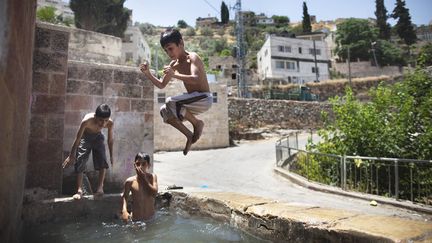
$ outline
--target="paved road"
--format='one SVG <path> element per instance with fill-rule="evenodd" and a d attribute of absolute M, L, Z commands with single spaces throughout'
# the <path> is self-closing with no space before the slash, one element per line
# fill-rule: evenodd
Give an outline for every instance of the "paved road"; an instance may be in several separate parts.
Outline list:
<path fill-rule="evenodd" d="M 154 171 L 158 176 L 160 189 L 165 189 L 167 185 L 175 184 L 187 188 L 209 188 L 205 190 L 213 190 L 230 191 L 265 197 L 277 200 L 281 202 L 299 203 L 299 204 L 356 211 L 367 214 L 390 215 L 411 219 L 432 221 L 432 215 L 425 215 L 407 210 L 385 205 L 370 206 L 368 201 L 319 192 L 301 187 L 281 177 L 273 172 L 275 161 L 275 144 L 276 138 L 270 138 L 265 140 L 253 141 L 241 141 L 237 146 L 228 148 L 197 151 L 191 151 L 186 157 L 180 152 L 159 152 L 154 154 L 155 167 Z M 306 141 L 307 133 L 299 136 L 300 141 Z"/>

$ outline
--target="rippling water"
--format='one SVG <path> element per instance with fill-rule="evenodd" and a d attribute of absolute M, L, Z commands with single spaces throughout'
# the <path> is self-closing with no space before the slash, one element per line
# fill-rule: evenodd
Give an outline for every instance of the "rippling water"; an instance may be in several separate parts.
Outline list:
<path fill-rule="evenodd" d="M 27 229 L 24 231 L 24 242 L 33 243 L 37 242 L 50 243 L 75 242 L 102 242 L 106 243 L 137 242 L 204 242 L 208 243 L 213 242 L 263 242 L 261 240 L 230 226 L 226 223 L 222 223 L 209 218 L 205 218 L 192 216 L 187 216 L 162 209 L 158 211 L 154 220 L 148 223 L 140 222 L 125 224 L 118 220 L 113 220 L 110 222 L 103 222 L 93 219 L 82 219 L 78 222 L 74 221 L 69 222 L 45 224 Z"/>

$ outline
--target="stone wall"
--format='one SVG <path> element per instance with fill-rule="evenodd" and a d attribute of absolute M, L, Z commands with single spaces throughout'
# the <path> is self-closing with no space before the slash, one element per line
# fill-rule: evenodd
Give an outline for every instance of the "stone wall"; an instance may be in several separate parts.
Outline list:
<path fill-rule="evenodd" d="M 267 126 L 274 126 L 287 129 L 298 129 L 317 128 L 322 126 L 321 112 L 324 111 L 330 112 L 331 107 L 329 103 L 319 102 L 305 102 L 299 101 L 277 100 L 249 99 L 229 98 L 228 108 L 230 123 L 232 126 L 236 126 L 244 128 L 257 128 Z"/>
<path fill-rule="evenodd" d="M 114 122 L 114 167 L 109 170 L 105 180 L 105 188 L 107 192 L 118 192 L 126 178 L 134 174 L 134 170 L 132 160 L 137 152 L 144 151 L 153 156 L 153 87 L 136 68 L 123 66 L 68 60 L 69 31 L 64 27 L 47 24 L 37 23 L 34 57 L 34 72 L 31 109 L 31 124 L 29 145 L 28 170 L 26 181 L 26 188 L 45 194 L 73 193 L 76 189 L 76 178 L 73 172 L 73 166 L 63 170 L 60 165 L 68 155 L 73 143 L 81 121 L 85 114 L 95 111 L 98 104 L 105 103 L 109 104 L 112 110 L 112 118 Z M 97 176 L 93 171 L 92 160 L 90 155 L 87 174 L 92 184 L 96 184 Z M 106 157 L 110 160 L 108 149 Z"/>
<path fill-rule="evenodd" d="M 192 145 L 192 150 L 197 149 L 217 148 L 229 146 L 228 119 L 227 88 L 226 83 L 210 83 L 210 89 L 212 93 L 217 93 L 217 103 L 214 103 L 208 112 L 198 115 L 198 118 L 203 120 L 205 124 L 202 135 L 199 141 Z M 182 82 L 178 81 L 172 81 L 163 90 L 155 89 L 154 122 L 155 146 L 155 150 L 162 150 L 166 151 L 175 150 L 183 150 L 185 145 L 186 140 L 184 135 L 170 125 L 163 123 L 159 110 L 163 103 L 158 103 L 158 94 L 164 93 L 166 97 L 182 94 L 185 90 Z M 184 124 L 193 131 L 193 128 L 190 123 L 186 121 Z"/>
<path fill-rule="evenodd" d="M 28 168 L 26 180 L 26 188 L 42 188 L 61 192 L 62 171 L 61 166 L 61 161 L 63 158 L 63 152 L 62 147 L 58 145 L 63 143 L 63 139 L 65 100 L 65 92 L 67 72 L 67 65 L 69 33 L 56 28 L 53 26 L 37 24 L 35 32 L 35 39 L 33 65 L 33 86 L 32 93 L 30 133 L 28 156 Z"/>
<path fill-rule="evenodd" d="M 30 109 L 30 103 L 32 84 L 32 63 L 36 8 L 36 0 L 0 0 L 0 125 L 0 229 L 0 242 L 14 243 L 20 241 L 22 223 L 21 219 L 28 150 L 27 144 L 29 131 Z"/>
<path fill-rule="evenodd" d="M 397 66 L 387 66 L 379 67 L 373 66 L 372 67 L 371 62 L 366 61 L 359 62 L 361 61 L 357 62 L 352 62 L 350 63 L 351 73 L 352 77 L 365 77 L 385 75 L 393 76 L 402 75 L 403 69 Z M 333 64 L 332 62 L 332 69 L 343 74 L 348 75 L 349 72 L 348 67 L 348 63 L 338 63 L 334 62 Z"/>
<path fill-rule="evenodd" d="M 89 31 L 81 29 L 64 27 L 63 28 L 70 32 L 69 51 L 69 60 L 75 60 L 93 62 L 101 63 L 118 64 L 122 64 L 122 39 L 118 37 L 107 35 L 101 33 Z"/>
<path fill-rule="evenodd" d="M 144 151 L 153 156 L 153 86 L 137 68 L 122 66 L 73 61 L 69 61 L 65 111 L 65 125 L 63 147 L 66 157 L 71 148 L 81 121 L 85 114 L 93 112 L 100 103 L 107 103 L 111 108 L 112 114 L 111 118 L 114 122 L 114 167 L 108 170 L 105 186 L 106 192 L 113 191 L 118 192 L 123 184 L 125 179 L 135 173 L 133 166 L 133 160 L 137 152 Z M 98 177 L 92 172 L 87 174 L 94 183 Z M 65 177 L 73 174 L 73 167 L 65 170 Z M 87 164 L 89 172 L 93 170 L 91 157 Z M 106 148 L 108 162 L 110 159 L 107 145 Z M 105 138 L 107 139 L 106 131 L 104 131 Z M 75 186 L 74 180 L 71 186 Z"/>

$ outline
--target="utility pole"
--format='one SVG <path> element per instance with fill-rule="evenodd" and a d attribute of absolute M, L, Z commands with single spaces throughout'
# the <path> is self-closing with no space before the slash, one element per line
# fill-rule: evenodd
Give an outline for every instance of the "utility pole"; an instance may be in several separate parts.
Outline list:
<path fill-rule="evenodd" d="M 314 82 L 319 82 L 319 75 L 317 63 L 316 43 L 314 39 L 313 41 L 314 55 L 315 72 L 316 76 L 316 81 Z"/>
<path fill-rule="evenodd" d="M 351 72 L 351 68 L 350 57 L 350 43 L 348 46 L 348 75 L 350 88 L 352 88 Z"/>
<path fill-rule="evenodd" d="M 371 48 L 373 55 L 375 64 L 377 68 L 379 68 L 379 64 L 378 64 L 376 56 L 375 49 L 376 42 L 371 42 L 371 44 L 372 50 Z"/>
<path fill-rule="evenodd" d="M 237 71 L 237 85 L 238 97 L 247 97 L 247 89 L 245 79 L 245 60 L 246 53 L 244 39 L 244 32 L 243 17 L 241 11 L 241 0 L 237 0 L 237 1 L 233 8 L 236 12 L 236 52 L 237 66 L 238 64 Z"/>
<path fill-rule="evenodd" d="M 160 78 L 159 77 L 158 68 L 158 49 L 157 45 L 158 45 L 156 42 L 155 49 L 155 65 L 156 77 Z"/>

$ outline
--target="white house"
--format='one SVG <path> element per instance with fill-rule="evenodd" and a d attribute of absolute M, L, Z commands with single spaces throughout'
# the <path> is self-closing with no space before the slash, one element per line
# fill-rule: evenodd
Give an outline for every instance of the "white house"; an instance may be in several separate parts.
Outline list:
<path fill-rule="evenodd" d="M 271 35 L 269 35 L 261 49 L 257 54 L 258 73 L 259 79 L 265 83 L 272 82 L 277 84 L 296 83 L 301 84 L 303 83 L 329 79 L 329 65 L 330 61 L 328 54 L 326 43 L 324 41 L 283 37 Z M 318 72 L 318 80 L 317 79 Z"/>
<path fill-rule="evenodd" d="M 69 4 L 61 0 L 37 0 L 37 8 L 40 8 L 50 6 L 55 8 L 56 9 L 55 12 L 57 15 L 61 15 L 64 18 L 69 18 L 73 19 L 74 17 L 74 12 L 70 9 Z"/>
<path fill-rule="evenodd" d="M 125 64 L 134 65 L 138 66 L 139 63 L 142 63 L 143 60 L 147 60 L 151 64 L 151 52 L 150 48 L 143 35 L 138 27 L 129 25 L 124 33 L 124 36 L 122 40 L 122 59 Z"/>

